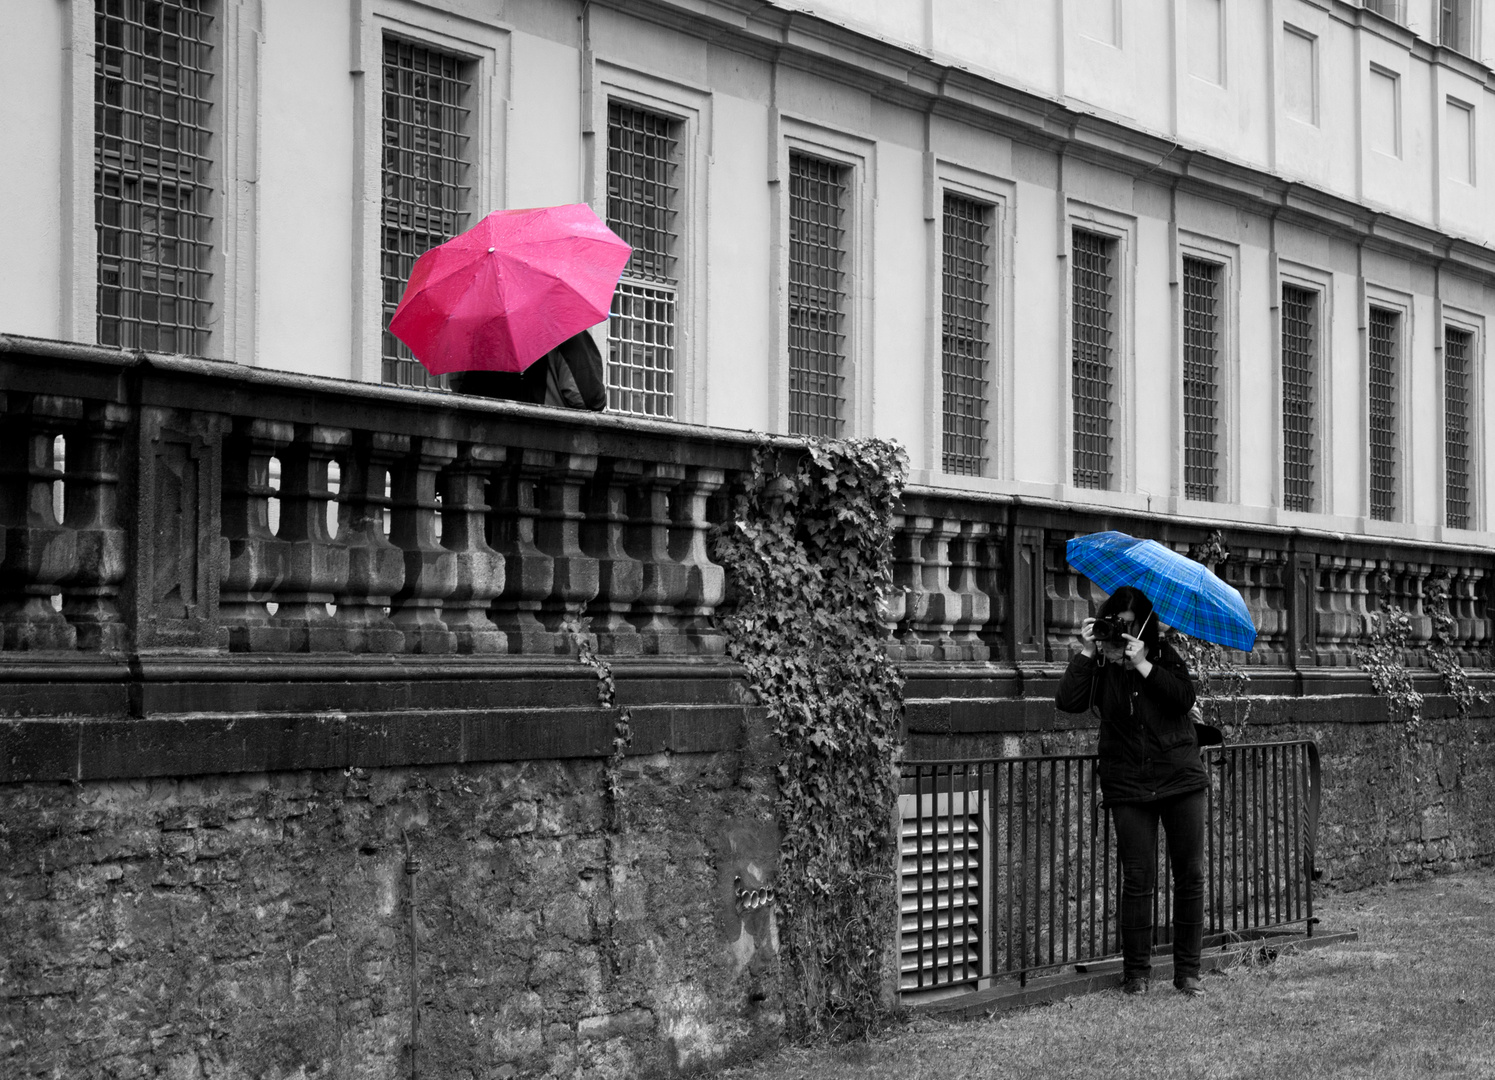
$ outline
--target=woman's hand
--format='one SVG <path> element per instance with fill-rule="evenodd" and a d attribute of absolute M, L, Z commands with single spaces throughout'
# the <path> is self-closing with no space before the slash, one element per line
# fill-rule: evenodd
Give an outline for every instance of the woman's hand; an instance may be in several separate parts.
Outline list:
<path fill-rule="evenodd" d="M 1151 673 L 1152 665 L 1146 655 L 1146 644 L 1139 638 L 1125 633 L 1123 637 L 1126 643 L 1124 647 L 1124 660 L 1128 667 L 1136 671 L 1145 678 Z"/>
<path fill-rule="evenodd" d="M 1086 618 L 1081 625 L 1080 636 L 1082 647 L 1082 654 L 1088 657 L 1094 657 L 1097 647 L 1093 631 L 1095 618 Z"/>

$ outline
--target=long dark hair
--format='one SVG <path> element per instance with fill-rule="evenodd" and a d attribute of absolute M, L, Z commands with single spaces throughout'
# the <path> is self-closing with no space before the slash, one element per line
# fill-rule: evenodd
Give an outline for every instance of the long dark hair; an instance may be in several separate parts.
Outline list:
<path fill-rule="evenodd" d="M 1144 642 L 1149 653 L 1157 649 L 1160 643 L 1159 625 L 1150 600 L 1143 592 L 1133 586 L 1121 586 L 1099 606 L 1097 617 L 1114 616 L 1129 610 L 1136 619 L 1132 633 Z M 1136 627 L 1142 628 L 1138 634 Z"/>

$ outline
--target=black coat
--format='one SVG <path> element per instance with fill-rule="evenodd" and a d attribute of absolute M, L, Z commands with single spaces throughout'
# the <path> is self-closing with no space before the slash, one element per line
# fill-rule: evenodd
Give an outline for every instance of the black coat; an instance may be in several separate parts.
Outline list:
<path fill-rule="evenodd" d="M 1153 667 L 1147 678 L 1121 664 L 1078 653 L 1072 658 L 1056 693 L 1056 707 L 1068 713 L 1082 713 L 1096 705 L 1101 719 L 1098 746 L 1101 786 L 1107 804 L 1151 801 L 1202 789 L 1208 784 L 1189 711 L 1197 695 L 1185 662 L 1164 642 L 1148 654 Z"/>

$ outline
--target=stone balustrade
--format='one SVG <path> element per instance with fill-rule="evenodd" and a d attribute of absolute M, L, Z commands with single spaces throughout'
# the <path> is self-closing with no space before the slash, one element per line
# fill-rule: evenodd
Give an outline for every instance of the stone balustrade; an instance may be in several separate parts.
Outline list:
<path fill-rule="evenodd" d="M 0 340 L 0 663 L 148 654 L 462 657 L 485 661 L 565 654 L 563 620 L 585 616 L 601 653 L 621 657 L 713 658 L 725 652 L 714 618 L 725 592 L 724 573 L 713 561 L 708 537 L 750 461 L 755 435 L 274 373 L 179 357 L 151 357 L 29 339 Z M 903 499 L 892 556 L 895 587 L 885 606 L 891 652 L 908 665 L 1061 663 L 1100 593 L 1066 565 L 1064 542 L 1104 527 L 1149 535 L 1185 553 L 1219 527 L 1228 556 L 1217 568 L 1242 594 L 1260 629 L 1251 665 L 1286 670 L 1348 668 L 1382 592 L 1408 611 L 1417 642 L 1433 633 L 1425 595 L 1434 580 L 1447 590 L 1458 652 L 1468 665 L 1486 666 L 1491 635 L 1486 581 L 1494 556 L 1484 551 L 1069 507 L 1034 501 L 911 487 Z"/>

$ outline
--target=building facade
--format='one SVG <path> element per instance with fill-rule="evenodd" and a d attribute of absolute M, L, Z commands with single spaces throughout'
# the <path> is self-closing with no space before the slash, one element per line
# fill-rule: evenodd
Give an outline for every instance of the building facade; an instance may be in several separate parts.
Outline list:
<path fill-rule="evenodd" d="M 614 410 L 719 428 L 895 437 L 911 449 L 915 482 L 1110 507 L 1432 541 L 1486 542 L 1492 479 L 1482 465 L 1490 389 L 1483 375 L 1495 221 L 1490 67 L 1495 35 L 1477 0 L 1358 4 L 1325 0 L 1063 0 L 1052 2 L 475 4 L 377 0 L 347 4 L 71 2 L 9 5 L 2 70 L 7 92 L 5 140 L 20 168 L 7 170 L 0 324 L 9 333 L 192 355 L 343 379 L 423 384 L 429 380 L 385 326 L 416 254 L 498 208 L 586 201 L 636 247 L 605 328 Z"/>

